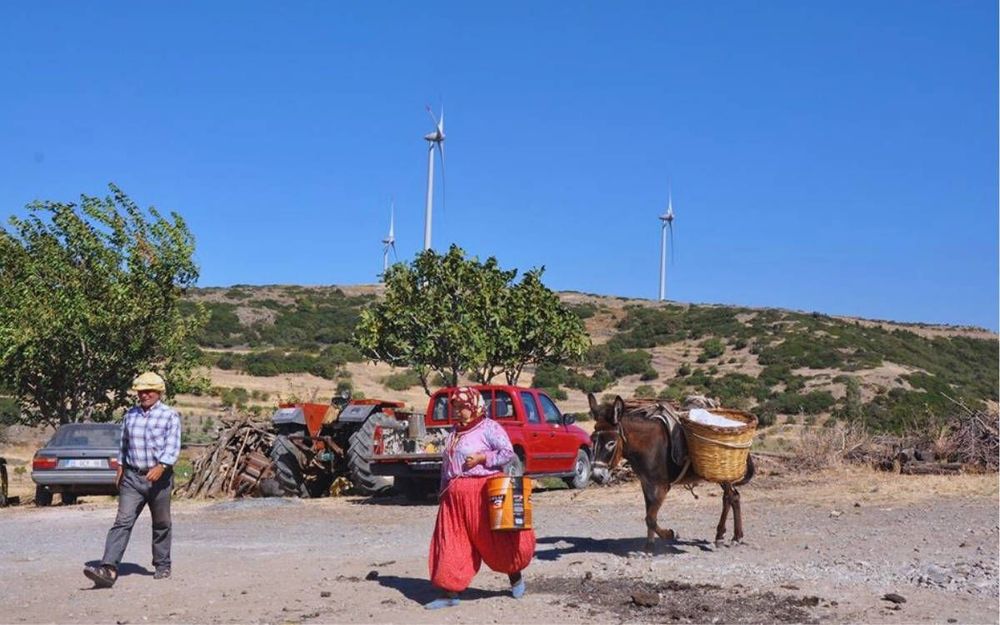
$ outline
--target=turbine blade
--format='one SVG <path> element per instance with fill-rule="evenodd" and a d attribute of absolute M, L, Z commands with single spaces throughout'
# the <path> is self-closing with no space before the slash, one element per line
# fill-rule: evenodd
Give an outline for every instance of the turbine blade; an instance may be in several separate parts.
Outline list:
<path fill-rule="evenodd" d="M 426 104 L 425 109 L 426 111 L 431 118 L 436 128 L 440 128 L 440 124 L 438 120 L 435 116 L 430 106 Z"/>
<path fill-rule="evenodd" d="M 674 249 L 675 247 L 674 242 L 672 222 L 669 223 L 670 243 L 670 250 L 671 262 L 673 265 L 674 259 Z"/>
<path fill-rule="evenodd" d="M 398 262 L 398 258 L 396 250 L 395 245 L 393 242 L 390 246 L 391 247 L 394 260 Z"/>
<path fill-rule="evenodd" d="M 437 125 L 438 130 L 443 138 L 444 134 L 444 127 L 445 113 L 443 104 L 442 102 L 441 109 L 440 118 Z"/>

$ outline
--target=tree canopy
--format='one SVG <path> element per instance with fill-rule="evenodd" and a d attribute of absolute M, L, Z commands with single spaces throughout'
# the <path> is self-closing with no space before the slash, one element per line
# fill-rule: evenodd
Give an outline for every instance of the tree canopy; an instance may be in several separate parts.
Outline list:
<path fill-rule="evenodd" d="M 198 269 L 193 261 L 194 239 L 182 218 L 174 212 L 167 219 L 155 209 L 142 210 L 118 188 L 110 184 L 111 196 L 104 198 L 82 196 L 79 204 L 43 201 L 30 204 L 25 218 L 11 217 L 8 228 L 0 228 L 0 389 L 17 400 L 22 421 L 55 423 L 110 419 L 112 411 L 129 404 L 128 391 L 133 377 L 142 370 L 156 370 L 165 375 L 170 393 L 183 391 L 195 381 L 191 372 L 198 354 L 193 338 L 206 320 L 202 310 L 184 313 L 178 305 L 183 292 L 197 281 Z"/>
<path fill-rule="evenodd" d="M 362 311 L 355 333 L 355 341 L 366 357 L 396 366 L 409 367 L 418 373 L 425 390 L 430 394 L 429 375 L 436 371 L 450 385 L 456 385 L 460 374 L 467 373 L 486 383 L 503 374 L 508 384 L 516 384 L 525 365 L 559 362 L 582 355 L 589 345 L 589 338 L 579 317 L 562 305 L 557 296 L 540 281 L 544 268 L 534 269 L 524 274 L 520 282 L 515 282 L 517 270 L 502 270 L 494 256 L 481 263 L 476 257 L 468 258 L 460 247 L 452 245 L 446 254 L 440 255 L 431 250 L 420 253 L 410 265 L 399 263 L 389 268 L 384 277 L 386 287 L 385 298 Z"/>

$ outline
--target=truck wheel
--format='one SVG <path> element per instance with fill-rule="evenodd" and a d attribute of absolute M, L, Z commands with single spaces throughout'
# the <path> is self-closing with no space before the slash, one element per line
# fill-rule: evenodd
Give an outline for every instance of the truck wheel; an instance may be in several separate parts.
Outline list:
<path fill-rule="evenodd" d="M 516 450 L 514 458 L 503 468 L 505 473 L 510 476 L 524 476 L 524 463 L 520 454 Z"/>
<path fill-rule="evenodd" d="M 373 454 L 375 430 L 382 417 L 381 413 L 376 412 L 367 418 L 358 430 L 350 436 L 347 457 L 349 471 L 352 484 L 363 494 L 373 495 L 387 492 L 391 487 L 391 481 L 386 477 L 372 474 L 370 464 L 367 459 Z"/>
<path fill-rule="evenodd" d="M 590 481 L 592 470 L 592 466 L 589 454 L 581 448 L 578 452 L 574 466 L 573 475 L 564 479 L 568 486 L 572 488 L 579 489 L 585 488 Z"/>
<path fill-rule="evenodd" d="M 53 493 L 43 486 L 36 486 L 35 497 L 35 505 L 42 507 L 51 505 L 53 497 Z"/>

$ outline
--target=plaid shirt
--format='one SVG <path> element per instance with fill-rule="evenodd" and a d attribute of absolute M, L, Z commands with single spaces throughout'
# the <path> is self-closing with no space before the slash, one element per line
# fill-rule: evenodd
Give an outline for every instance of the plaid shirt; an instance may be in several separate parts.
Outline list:
<path fill-rule="evenodd" d="M 144 411 L 141 406 L 132 407 L 125 415 L 123 425 L 119 456 L 119 463 L 141 470 L 152 469 L 156 464 L 175 465 L 179 455 L 181 438 L 180 417 L 174 409 L 158 401 L 148 411 Z"/>

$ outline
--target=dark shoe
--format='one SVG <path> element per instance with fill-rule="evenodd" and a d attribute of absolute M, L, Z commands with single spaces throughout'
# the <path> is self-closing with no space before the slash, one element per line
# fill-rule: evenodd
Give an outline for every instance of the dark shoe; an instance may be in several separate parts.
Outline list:
<path fill-rule="evenodd" d="M 157 580 L 170 578 L 171 574 L 171 570 L 168 568 L 161 569 L 157 569 L 152 577 Z"/>
<path fill-rule="evenodd" d="M 97 588 L 111 588 L 114 584 L 117 578 L 117 572 L 115 568 L 108 565 L 100 565 L 98 566 L 88 566 L 84 568 L 84 572 L 85 576 L 92 580 Z"/>

